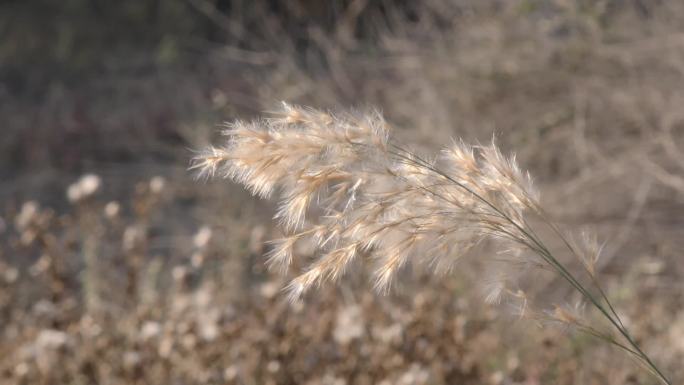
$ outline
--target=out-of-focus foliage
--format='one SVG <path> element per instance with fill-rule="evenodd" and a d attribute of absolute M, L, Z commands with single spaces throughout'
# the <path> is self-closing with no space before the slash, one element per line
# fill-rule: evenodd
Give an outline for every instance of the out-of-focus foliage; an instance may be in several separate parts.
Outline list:
<path fill-rule="evenodd" d="M 181 38 L 201 33 L 202 26 L 197 16 L 193 16 L 183 1 L 143 1 L 127 0 L 114 2 L 93 0 L 68 0 L 59 2 L 47 1 L 14 1 L 4 2 L 0 16 L 0 23 L 3 38 L 0 42 L 0 55 L 2 62 L 2 81 L 14 92 L 40 93 L 53 81 L 69 83 L 77 82 L 109 68 L 126 67 L 133 68 L 136 63 L 140 64 L 140 55 L 150 55 L 169 59 L 172 55 L 173 46 Z"/>
<path fill-rule="evenodd" d="M 377 38 L 377 26 L 388 21 L 389 11 L 410 17 L 412 13 L 410 2 L 383 2 L 361 8 L 357 14 L 348 6 L 354 1 L 324 2 L 302 0 L 289 2 L 254 0 L 133 0 L 109 1 L 105 0 L 25 1 L 12 0 L 0 3 L 0 81 L 10 92 L 40 96 L 52 82 L 72 84 L 112 71 L 139 71 L 152 70 L 155 66 L 176 64 L 194 60 L 205 46 L 221 43 L 243 48 L 260 50 L 276 48 L 283 40 L 284 35 L 291 36 L 300 50 L 309 46 L 308 31 L 313 28 L 332 33 L 341 24 L 348 23 L 354 18 L 354 35 L 361 38 Z"/>

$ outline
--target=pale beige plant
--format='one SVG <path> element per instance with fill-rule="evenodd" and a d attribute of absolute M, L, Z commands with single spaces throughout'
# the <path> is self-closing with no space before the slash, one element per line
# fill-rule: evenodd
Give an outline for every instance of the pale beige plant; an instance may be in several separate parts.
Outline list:
<path fill-rule="evenodd" d="M 487 302 L 498 303 L 504 298 L 516 304 L 520 315 L 559 322 L 595 336 L 627 351 L 665 384 L 669 381 L 635 342 L 599 285 L 595 266 L 601 249 L 593 237 L 585 236 L 573 243 L 545 215 L 530 177 L 518 167 L 514 157 L 505 157 L 495 144 L 470 146 L 456 140 L 433 158 L 423 158 L 390 140 L 388 126 L 379 112 L 338 114 L 283 104 L 282 109 L 266 119 L 229 124 L 224 133 L 230 138 L 226 145 L 207 149 L 195 158 L 191 167 L 202 177 L 222 176 L 244 185 L 254 194 L 266 199 L 278 191 L 281 197 L 276 217 L 288 235 L 273 242 L 268 264 L 285 270 L 292 264 L 296 242 L 313 241 L 319 257 L 288 285 L 291 298 L 297 298 L 310 288 L 341 277 L 353 261 L 362 256 L 375 260 L 374 281 L 377 290 L 386 291 L 399 270 L 408 263 L 425 263 L 437 272 L 445 272 L 472 247 L 485 240 L 496 244 L 498 252 L 494 259 L 501 267 L 488 282 Z M 518 272 L 537 269 L 554 272 L 580 294 L 582 300 L 592 305 L 610 326 L 606 331 L 593 326 L 579 311 L 556 306 L 550 311 L 535 311 L 526 293 L 516 283 Z M 584 269 L 581 277 L 553 255 L 529 222 L 532 216 L 558 236 Z"/>

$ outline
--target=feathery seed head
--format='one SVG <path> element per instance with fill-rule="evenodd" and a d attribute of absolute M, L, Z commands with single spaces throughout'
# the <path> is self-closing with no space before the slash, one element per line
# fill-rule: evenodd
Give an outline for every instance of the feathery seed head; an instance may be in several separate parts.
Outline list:
<path fill-rule="evenodd" d="M 274 242 L 267 263 L 284 271 L 292 263 L 295 243 L 305 239 L 315 244 L 318 258 L 286 287 L 293 301 L 314 286 L 339 279 L 354 260 L 366 255 L 377 262 L 374 278 L 377 291 L 387 291 L 398 271 L 411 262 L 426 262 L 438 272 L 448 271 L 457 259 L 484 239 L 499 245 L 501 252 L 489 260 L 503 266 L 491 279 L 483 279 L 487 285 L 486 302 L 493 303 L 509 300 L 519 315 L 550 319 L 585 331 L 626 350 L 652 370 L 665 383 L 670 383 L 633 341 L 596 280 L 596 265 L 601 249 L 595 238 L 584 235 L 580 242 L 570 242 L 544 214 L 530 176 L 519 168 L 514 157 L 504 157 L 494 141 L 488 146 L 470 146 L 456 140 L 435 159 L 426 159 L 390 141 L 388 126 L 379 112 L 335 114 L 283 103 L 282 108 L 271 117 L 247 123 L 238 121 L 229 125 L 225 133 L 230 138 L 224 147 L 211 147 L 194 158 L 190 168 L 197 170 L 199 177 L 221 176 L 242 184 L 254 194 L 266 198 L 278 190 L 282 196 L 276 215 L 288 235 Z M 623 344 L 585 324 L 579 307 L 571 310 L 558 306 L 546 313 L 531 311 L 526 292 L 516 287 L 524 273 L 540 268 L 555 272 L 595 307 L 625 338 Z M 553 230 L 580 260 L 600 297 L 588 290 L 546 247 L 528 222 L 527 215 L 533 213 Z"/>
<path fill-rule="evenodd" d="M 519 240 L 525 210 L 536 204 L 534 189 L 512 159 L 505 158 L 495 146 L 468 146 L 461 141 L 455 142 L 436 159 L 424 159 L 390 142 L 388 126 L 379 112 L 335 114 L 283 103 L 282 109 L 270 118 L 248 122 L 235 121 L 225 132 L 230 138 L 225 147 L 211 147 L 193 160 L 192 168 L 201 176 L 223 176 L 243 185 L 256 195 L 268 197 L 278 188 L 282 197 L 276 215 L 289 236 L 275 242 L 269 257 L 269 265 L 285 269 L 292 261 L 294 244 L 303 237 L 313 240 L 318 247 L 319 259 L 289 285 L 290 295 L 298 296 L 314 285 L 339 278 L 350 264 L 360 255 L 370 256 L 379 262 L 374 276 L 377 290 L 387 290 L 396 273 L 411 260 L 426 261 L 436 269 L 446 269 L 469 249 L 485 238 L 510 242 Z M 323 211 L 309 220 L 313 206 Z"/>

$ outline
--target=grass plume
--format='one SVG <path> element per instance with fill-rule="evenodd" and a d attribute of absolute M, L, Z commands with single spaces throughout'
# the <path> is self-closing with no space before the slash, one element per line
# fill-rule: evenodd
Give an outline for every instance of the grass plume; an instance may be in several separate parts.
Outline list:
<path fill-rule="evenodd" d="M 390 140 L 388 126 L 379 112 L 338 114 L 283 104 L 282 109 L 269 118 L 248 122 L 237 121 L 224 130 L 229 139 L 225 146 L 209 148 L 195 158 L 191 166 L 202 177 L 225 177 L 243 185 L 254 194 L 264 198 L 280 192 L 280 202 L 276 216 L 288 236 L 274 241 L 268 264 L 286 270 L 292 262 L 294 244 L 305 239 L 314 240 L 318 257 L 288 285 L 291 298 L 297 298 L 311 288 L 342 277 L 350 264 L 360 256 L 375 260 L 374 284 L 378 291 L 387 291 L 398 271 L 409 262 L 425 263 L 438 272 L 447 270 L 472 247 L 485 240 L 496 244 L 499 251 L 496 260 L 505 266 L 490 281 L 487 302 L 496 303 L 506 300 L 517 304 L 520 315 L 561 323 L 605 341 L 625 351 L 643 365 L 665 384 L 671 383 L 632 337 L 600 285 L 595 266 L 601 249 L 594 237 L 584 236 L 575 241 L 565 235 L 545 214 L 529 174 L 519 168 L 514 157 L 505 157 L 495 143 L 472 146 L 456 140 L 433 158 L 424 158 Z M 584 302 L 596 309 L 608 328 L 595 327 L 577 308 L 553 307 L 548 311 L 536 310 L 525 291 L 515 285 L 516 272 L 521 268 L 528 270 L 540 269 L 553 272 L 580 294 Z M 531 216 L 552 231 L 584 268 L 580 275 L 553 254 L 530 221 Z M 312 214 L 316 221 L 306 220 Z"/>

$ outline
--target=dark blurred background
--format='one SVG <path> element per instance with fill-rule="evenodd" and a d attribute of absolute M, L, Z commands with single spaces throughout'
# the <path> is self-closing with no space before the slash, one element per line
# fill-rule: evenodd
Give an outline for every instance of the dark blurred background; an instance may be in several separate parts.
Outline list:
<path fill-rule="evenodd" d="M 70 0 L 65 2 L 4 1 L 0 15 L 2 31 L 0 79 L 3 114 L 8 135 L 3 138 L 2 174 L 16 175 L 21 167 L 51 167 L 79 171 L 90 161 L 134 162 L 142 158 L 165 158 L 164 147 L 174 148 L 187 143 L 178 132 L 178 125 L 198 119 L 213 120 L 226 116 L 211 113 L 212 95 L 220 89 L 230 93 L 224 101 L 237 111 L 260 111 L 249 77 L 257 68 L 265 73 L 276 66 L 280 55 L 287 55 L 300 70 L 319 72 L 327 67 L 324 41 L 342 35 L 351 44 L 364 44 L 364 49 L 373 50 L 392 19 L 408 22 L 417 18 L 417 6 L 411 2 L 391 1 L 349 1 L 329 2 L 307 1 L 207 1 L 203 0 L 133 1 Z M 434 13 L 434 22 L 447 22 Z M 135 145 L 131 145 L 131 136 L 136 136 Z"/>

